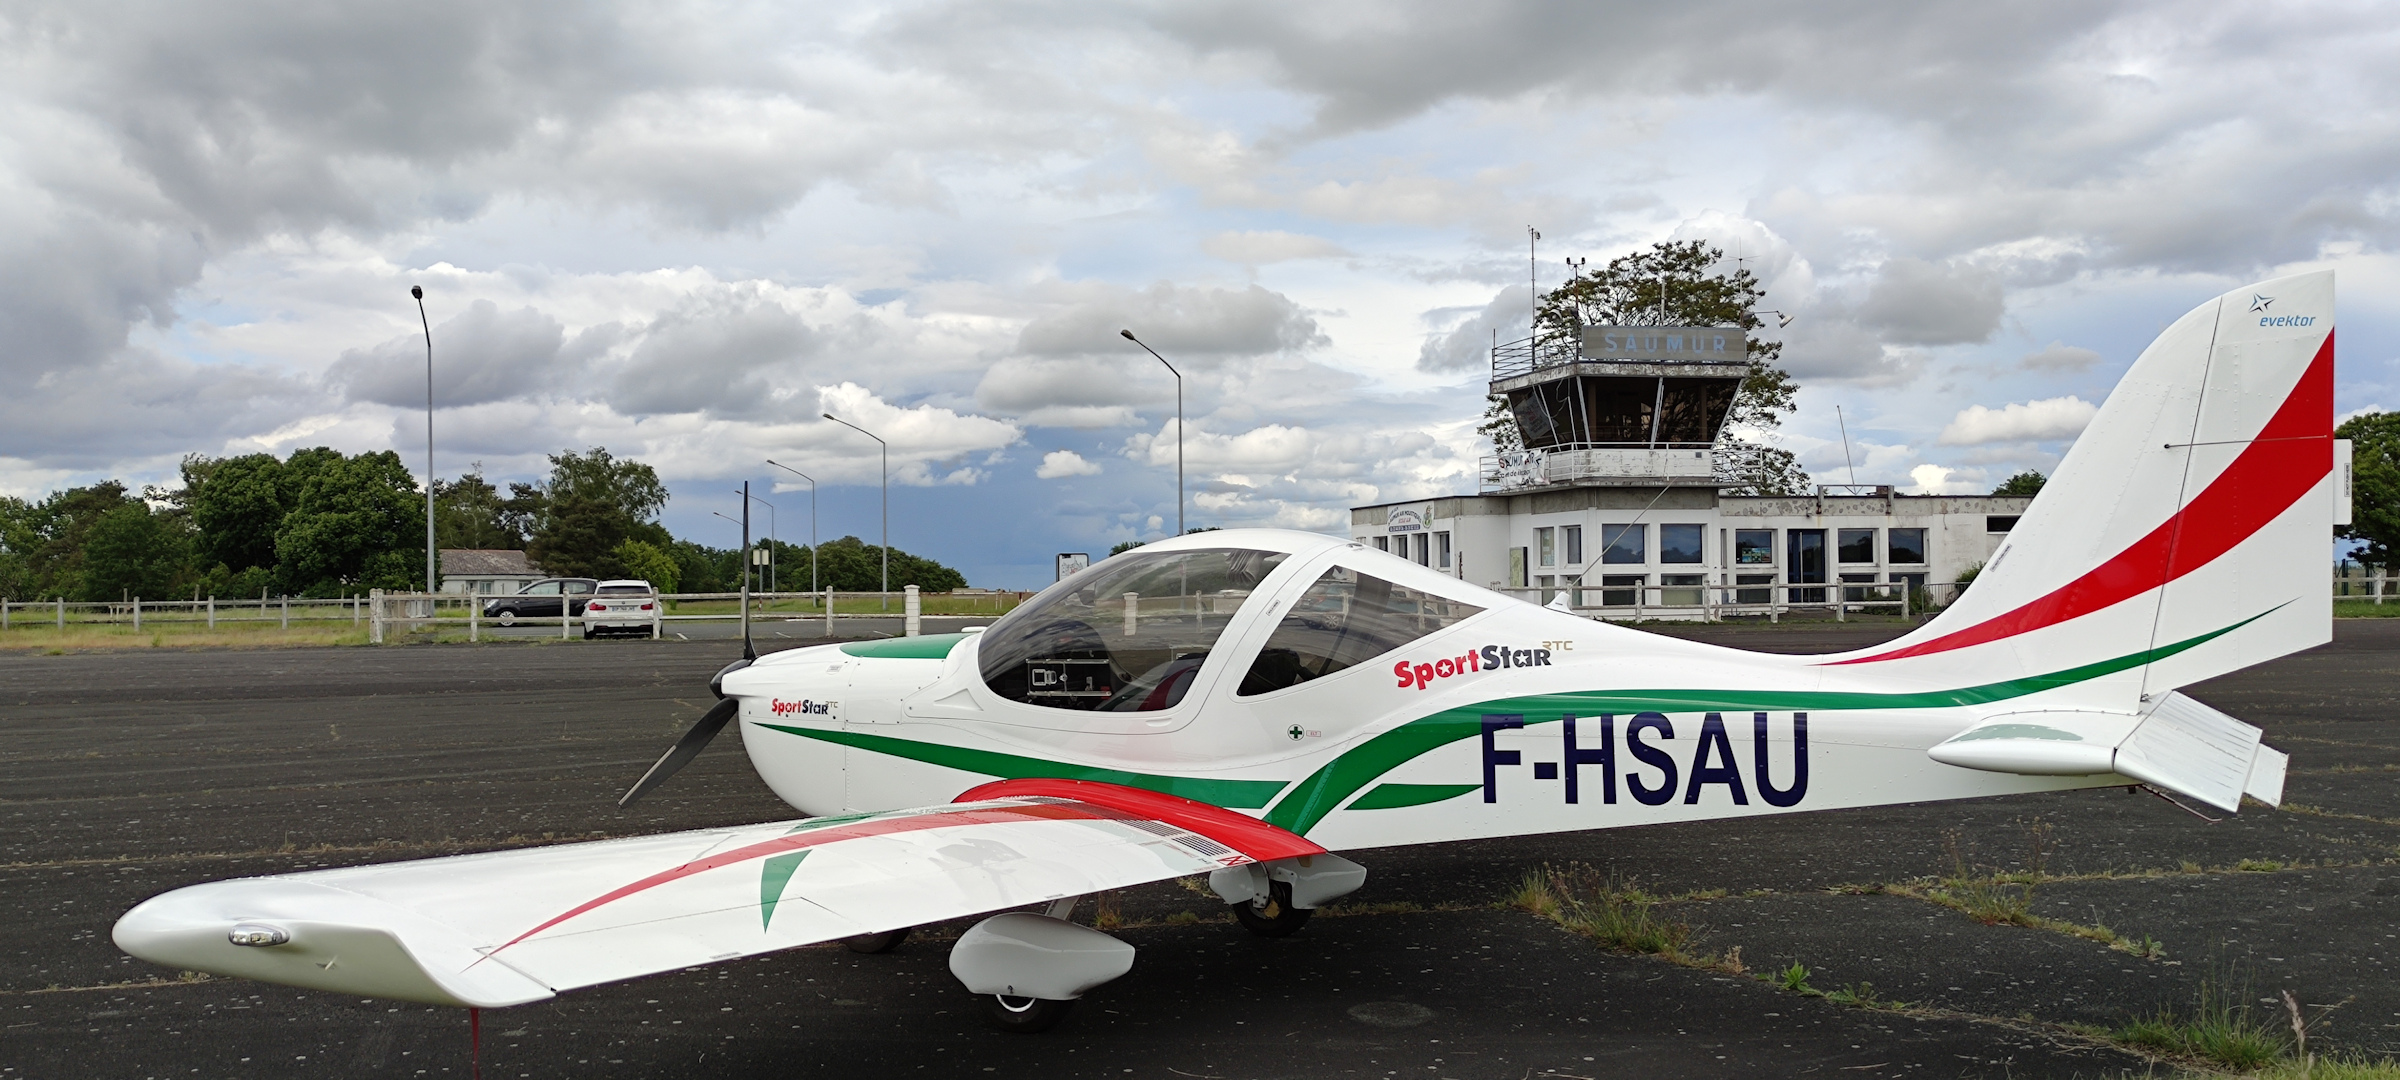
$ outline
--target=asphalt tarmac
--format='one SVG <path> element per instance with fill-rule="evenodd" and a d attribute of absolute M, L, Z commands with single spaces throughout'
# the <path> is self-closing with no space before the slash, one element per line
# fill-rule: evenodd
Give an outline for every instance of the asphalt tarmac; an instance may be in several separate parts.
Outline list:
<path fill-rule="evenodd" d="M 2400 916 L 2400 619 L 2340 622 L 2334 644 L 2188 690 L 2255 725 L 2293 756 L 2286 805 L 2207 824 L 2151 796 L 2099 791 L 1348 853 L 1371 870 L 1366 888 L 1289 939 L 1256 940 L 1227 922 L 1215 900 L 1171 882 L 1116 898 L 1140 956 L 1131 975 L 1092 993 L 1056 1031 L 1034 1037 L 989 1033 L 944 966 L 946 941 L 965 924 L 931 928 L 884 957 L 824 946 L 640 980 L 484 1016 L 484 1076 L 1529 1077 L 1788 1075 L 2021 1077 L 2146 1075 L 2152 1063 L 2070 1029 L 2189 1003 L 2204 980 L 2336 1008 L 2312 1032 L 2312 1046 L 2400 1054 L 2400 981 L 2388 970 Z M 792 817 L 727 742 L 630 812 L 613 800 L 710 702 L 704 679 L 732 655 L 722 642 L 619 643 L 0 655 L 0 1077 L 470 1075 L 465 1015 L 159 970 L 118 953 L 107 936 L 115 916 L 147 895 L 196 881 L 544 842 Z M 1697 928 L 1696 950 L 1739 949 L 1751 973 L 1803 964 L 1820 990 L 1868 982 L 1903 1012 L 1845 1006 L 1741 976 L 1613 953 L 1497 901 L 1540 864 L 1584 863 L 1666 894 L 1724 890 L 1661 908 Z M 2036 912 L 2159 944 L 2149 960 L 2059 931 L 1979 924 L 1954 911 L 1874 887 L 1942 873 L 1956 854 L 1979 866 L 2022 868 L 2037 820 L 2051 837 Z M 1681 632 L 1755 650 L 1823 651 L 1890 637 L 1896 626 L 1704 627 Z"/>

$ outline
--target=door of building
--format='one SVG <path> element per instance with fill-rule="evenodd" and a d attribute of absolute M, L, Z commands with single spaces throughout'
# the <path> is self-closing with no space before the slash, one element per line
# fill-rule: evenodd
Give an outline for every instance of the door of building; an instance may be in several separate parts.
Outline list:
<path fill-rule="evenodd" d="M 1787 529 L 1787 583 L 1793 585 L 1824 585 L 1827 581 L 1826 531 L 1822 529 Z M 1819 604 L 1827 602 L 1826 589 L 1795 588 L 1788 590 L 1788 602 L 1798 604 Z"/>

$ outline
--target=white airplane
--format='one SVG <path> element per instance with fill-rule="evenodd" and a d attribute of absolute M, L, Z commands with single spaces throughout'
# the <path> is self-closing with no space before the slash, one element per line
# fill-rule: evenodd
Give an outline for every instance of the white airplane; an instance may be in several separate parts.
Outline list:
<path fill-rule="evenodd" d="M 761 779 L 807 817 L 783 822 L 205 883 L 152 897 L 119 919 L 113 940 L 128 953 L 162 965 L 352 994 L 473 1008 L 521 1005 L 578 988 L 832 940 L 886 950 L 915 926 L 991 912 L 952 947 L 949 967 L 1004 1029 L 1042 1030 L 1087 991 L 1130 970 L 1132 946 L 1066 919 L 1078 896 L 1201 873 L 1246 928 L 1267 936 L 1293 933 L 1317 907 L 1360 887 L 1367 871 L 1333 851 L 2139 783 L 2233 813 L 2245 795 L 2278 804 L 2286 759 L 2249 727 L 2174 688 L 2330 640 L 2324 559 L 2340 493 L 2333 430 L 2332 273 L 2266 280 L 2204 303 L 2172 325 L 2138 359 L 1969 591 L 1927 624 L 1891 643 L 1835 656 L 1761 655 L 1643 633 L 1545 609 L 1335 537 L 1276 531 L 1225 531 L 1175 538 L 1092 564 L 978 632 L 801 648 L 734 663 L 712 682 L 721 699 L 626 795 L 627 804 L 671 775 L 732 721 Z"/>

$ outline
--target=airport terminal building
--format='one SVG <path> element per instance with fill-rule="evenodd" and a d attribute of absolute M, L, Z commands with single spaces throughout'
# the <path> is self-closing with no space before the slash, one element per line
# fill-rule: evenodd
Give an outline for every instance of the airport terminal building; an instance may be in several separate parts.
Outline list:
<path fill-rule="evenodd" d="M 1495 347 L 1490 392 L 1508 398 L 1526 449 L 1482 459 L 1477 493 L 1357 507 L 1351 513 L 1352 538 L 1469 580 L 1547 604 L 1563 593 L 1577 611 L 1603 618 L 1699 618 L 1805 609 L 1896 608 L 1946 602 L 1959 575 L 1989 558 L 2031 498 L 1899 495 L 1888 486 L 1827 485 L 1800 496 L 1726 496 L 1713 476 L 1713 454 L 1747 365 L 1741 331 L 1727 328 L 1587 327 L 1580 341 Z"/>

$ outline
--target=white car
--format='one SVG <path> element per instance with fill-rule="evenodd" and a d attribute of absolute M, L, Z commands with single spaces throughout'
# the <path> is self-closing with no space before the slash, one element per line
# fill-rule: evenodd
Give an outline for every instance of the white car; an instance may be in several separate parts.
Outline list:
<path fill-rule="evenodd" d="M 629 634 L 649 636 L 656 624 L 660 603 L 655 590 L 648 581 L 639 579 L 617 579 L 599 581 L 593 597 L 583 609 L 583 637 L 588 640 L 606 634 Z"/>

